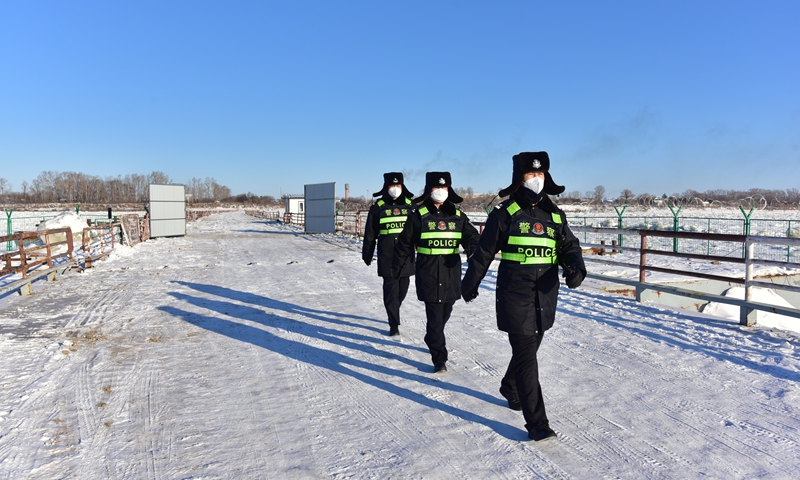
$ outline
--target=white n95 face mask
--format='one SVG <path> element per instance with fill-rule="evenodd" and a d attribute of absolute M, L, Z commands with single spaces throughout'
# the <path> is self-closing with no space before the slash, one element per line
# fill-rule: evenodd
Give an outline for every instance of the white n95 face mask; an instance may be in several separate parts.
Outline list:
<path fill-rule="evenodd" d="M 448 197 L 450 191 L 443 189 L 433 189 L 430 195 L 431 199 L 436 203 L 443 203 Z"/>
<path fill-rule="evenodd" d="M 544 179 L 538 176 L 529 179 L 525 181 L 524 186 L 530 190 L 537 194 L 541 192 L 543 188 L 544 184 Z"/>
<path fill-rule="evenodd" d="M 388 188 L 388 193 L 393 199 L 396 199 L 401 195 L 402 191 L 402 187 L 398 187 L 393 186 Z"/>

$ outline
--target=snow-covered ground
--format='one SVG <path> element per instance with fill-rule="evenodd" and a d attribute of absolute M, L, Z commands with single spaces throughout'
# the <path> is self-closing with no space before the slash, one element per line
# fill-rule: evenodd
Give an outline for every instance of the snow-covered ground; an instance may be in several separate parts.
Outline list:
<path fill-rule="evenodd" d="M 494 328 L 494 278 L 490 271 L 474 303 L 458 302 L 446 330 L 450 357 L 448 373 L 434 376 L 424 341 L 424 309 L 412 289 L 402 308 L 401 340 L 388 337 L 379 276 L 361 262 L 358 241 L 331 235 L 304 236 L 299 229 L 234 213 L 220 213 L 189 224 L 187 237 L 152 240 L 134 247 L 118 247 L 110 259 L 81 274 L 73 273 L 56 282 L 37 282 L 32 297 L 7 297 L 0 306 L 0 478 L 377 478 L 649 478 L 790 479 L 800 470 L 800 358 L 797 333 L 764 327 L 743 328 L 734 320 L 649 305 L 603 292 L 591 280 L 575 292 L 563 288 L 555 327 L 546 334 L 539 356 L 547 413 L 560 438 L 546 443 L 528 442 L 520 413 L 508 409 L 497 389 L 511 353 L 504 334 Z"/>

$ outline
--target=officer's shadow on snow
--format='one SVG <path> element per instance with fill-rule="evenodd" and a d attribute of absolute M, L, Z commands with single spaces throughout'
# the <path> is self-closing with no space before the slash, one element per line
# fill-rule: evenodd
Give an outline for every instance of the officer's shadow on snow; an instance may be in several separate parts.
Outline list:
<path fill-rule="evenodd" d="M 240 233 L 254 234 L 271 235 L 282 235 L 303 236 L 305 232 L 301 231 L 296 231 L 274 230 L 263 230 L 245 229 L 240 230 L 235 230 L 235 232 Z"/>
<path fill-rule="evenodd" d="M 349 322 L 341 319 L 362 320 L 382 325 L 386 322 L 369 317 L 314 309 L 286 302 L 255 294 L 232 289 L 215 285 L 187 282 L 174 280 L 172 283 L 184 286 L 208 294 L 252 305 L 304 316 L 310 318 L 349 327 L 381 333 L 385 330 L 378 327 L 368 326 L 359 323 Z M 426 352 L 428 350 L 418 349 Z M 255 318 L 251 320 L 259 321 Z"/>
<path fill-rule="evenodd" d="M 260 309 L 227 301 L 213 300 L 203 297 L 196 297 L 178 292 L 168 292 L 174 298 L 205 309 L 216 311 L 222 314 L 259 323 L 265 326 L 276 328 L 322 339 L 347 348 L 351 348 L 388 358 L 394 358 L 420 370 L 424 369 L 425 365 L 402 356 L 398 356 L 389 352 L 360 342 L 379 343 L 383 345 L 403 348 L 423 352 L 421 348 L 392 341 L 384 338 L 382 334 L 378 337 L 328 327 L 266 312 Z M 340 326 L 360 327 L 358 324 L 304 313 L 300 314 L 306 317 Z M 288 309 L 286 313 L 299 313 L 294 309 Z M 372 328 L 363 327 L 368 331 Z"/>
<path fill-rule="evenodd" d="M 749 347 L 739 342 L 728 342 L 728 349 L 714 345 L 706 345 L 680 340 L 687 335 L 690 319 L 693 332 L 691 336 L 698 337 L 697 330 L 707 330 L 703 337 L 711 338 L 724 332 L 732 336 L 746 334 L 736 329 L 736 323 L 728 320 L 705 317 L 700 320 L 687 318 L 687 324 L 683 327 L 672 326 L 658 319 L 658 315 L 663 313 L 656 308 L 651 308 L 635 302 L 635 300 L 624 297 L 607 300 L 587 292 L 575 290 L 560 300 L 559 307 L 560 312 L 595 321 L 627 330 L 635 334 L 652 339 L 654 342 L 677 346 L 682 349 L 696 351 L 705 355 L 745 367 L 757 371 L 769 374 L 777 378 L 796 382 L 800 381 L 800 373 L 774 365 L 768 365 L 750 360 L 751 357 L 763 359 L 764 351 L 756 346 Z M 592 302 L 579 302 L 580 307 L 588 310 L 592 304 L 630 302 L 636 310 L 642 313 L 652 313 L 649 317 L 645 315 L 638 315 L 634 318 L 625 318 L 621 316 L 611 316 L 601 310 L 580 311 L 574 310 L 574 302 L 570 302 L 569 295 L 588 297 Z M 747 338 L 753 339 L 752 335 Z"/>
<path fill-rule="evenodd" d="M 467 421 L 486 425 L 505 438 L 518 440 L 525 435 L 520 429 L 428 397 L 413 390 L 399 386 L 389 380 L 374 377 L 361 372 L 367 370 L 386 377 L 393 377 L 416 382 L 429 388 L 432 383 L 431 377 L 386 366 L 380 362 L 371 362 L 352 357 L 340 352 L 284 338 L 268 330 L 211 314 L 207 315 L 162 305 L 159 310 L 201 328 L 261 347 L 300 362 L 304 362 L 348 376 L 385 391 L 428 407 L 438 409 Z M 255 307 L 224 301 L 192 296 L 177 292 L 170 292 L 173 297 L 198 307 L 213 311 L 219 314 L 307 336 L 350 350 L 373 355 L 401 362 L 421 371 L 430 366 L 396 354 L 378 349 L 371 345 L 348 340 L 365 339 L 375 343 L 375 338 L 331 329 L 274 314 L 270 315 Z M 456 384 L 440 381 L 436 385 L 459 394 L 468 395 L 497 406 L 503 405 L 497 398 Z M 278 302 L 295 313 L 299 306 Z M 239 292 L 247 297 L 251 294 Z M 319 320 L 330 321 L 327 317 Z"/>

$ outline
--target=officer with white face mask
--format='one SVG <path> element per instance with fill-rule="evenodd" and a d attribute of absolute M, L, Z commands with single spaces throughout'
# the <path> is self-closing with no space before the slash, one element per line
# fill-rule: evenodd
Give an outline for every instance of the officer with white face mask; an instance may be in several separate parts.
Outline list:
<path fill-rule="evenodd" d="M 529 438 L 536 441 L 556 437 L 556 433 L 550 428 L 545 409 L 538 372 L 537 353 L 545 332 L 554 324 L 559 286 L 558 267 L 562 266 L 568 289 L 578 288 L 585 276 L 586 271 L 579 242 L 568 227 L 566 216 L 547 195 L 559 195 L 565 188 L 555 184 L 549 172 L 550 160 L 547 152 L 523 152 L 513 157 L 512 184 L 499 192 L 499 197 L 509 196 L 490 213 L 475 253 L 471 258 L 461 286 L 463 298 L 468 302 L 476 298 L 481 281 L 497 253 L 502 253 L 497 275 L 495 304 L 498 329 L 507 332 L 512 349 L 512 357 L 501 383 L 500 392 L 507 400 L 510 409 L 522 410 Z"/>
<path fill-rule="evenodd" d="M 476 246 L 479 234 L 466 215 L 455 207 L 464 200 L 452 188 L 450 172 L 427 172 L 425 193 L 413 201 L 419 204 L 408 220 L 398 239 L 393 266 L 393 273 L 400 274 L 413 254 L 415 246 L 417 251 L 415 283 L 418 299 L 426 303 L 426 334 L 424 339 L 430 351 L 435 373 L 445 372 L 448 355 L 444 332 L 445 325 L 450 318 L 455 301 L 459 299 L 462 264 L 459 247 L 463 248 L 469 257 Z"/>
<path fill-rule="evenodd" d="M 379 198 L 370 208 L 365 227 L 362 249 L 362 258 L 367 266 L 371 264 L 377 242 L 378 258 L 377 274 L 383 278 L 383 300 L 388 319 L 390 336 L 399 336 L 400 307 L 407 293 L 410 282 L 409 276 L 414 275 L 415 260 L 413 252 L 397 278 L 392 275 L 392 262 L 397 239 L 413 206 L 410 199 L 414 195 L 405 188 L 403 181 L 403 174 L 399 172 L 384 173 L 384 184 L 382 189 L 372 195 Z"/>

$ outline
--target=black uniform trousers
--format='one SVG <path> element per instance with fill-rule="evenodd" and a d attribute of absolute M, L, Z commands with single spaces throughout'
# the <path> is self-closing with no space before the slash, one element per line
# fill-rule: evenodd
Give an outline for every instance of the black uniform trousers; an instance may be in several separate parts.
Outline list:
<path fill-rule="evenodd" d="M 509 342 L 512 348 L 512 357 L 506 373 L 501 382 L 502 387 L 518 392 L 524 418 L 526 422 L 526 428 L 530 431 L 533 426 L 547 426 L 548 424 L 542 392 L 539 380 L 537 355 L 538 349 L 543 338 L 543 334 L 525 335 L 509 334 Z"/>
<path fill-rule="evenodd" d="M 426 314 L 427 319 L 426 326 L 426 333 L 424 340 L 431 354 L 433 365 L 446 362 L 448 358 L 448 353 L 446 347 L 444 328 L 451 315 L 455 300 L 448 302 L 425 302 Z"/>
<path fill-rule="evenodd" d="M 403 277 L 396 279 L 389 276 L 383 278 L 383 300 L 387 315 L 390 328 L 394 328 L 400 326 L 400 307 L 408 292 L 410 281 L 410 277 Z"/>

